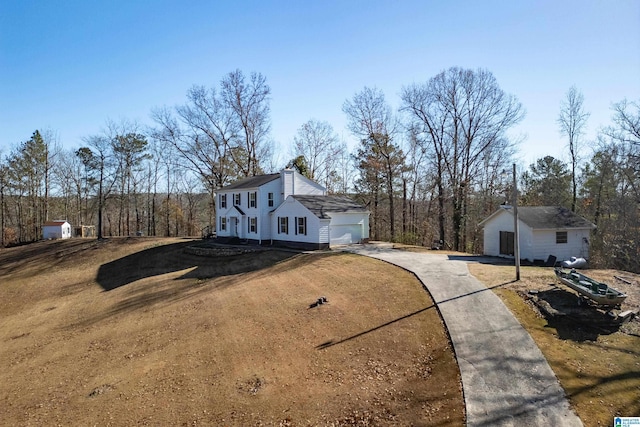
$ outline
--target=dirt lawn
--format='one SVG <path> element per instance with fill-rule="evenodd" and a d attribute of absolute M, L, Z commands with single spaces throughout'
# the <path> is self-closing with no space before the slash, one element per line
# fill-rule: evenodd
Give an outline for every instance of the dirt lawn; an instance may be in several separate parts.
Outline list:
<path fill-rule="evenodd" d="M 640 416 L 640 319 L 636 318 L 628 323 L 621 324 L 612 320 L 605 310 L 599 310 L 591 306 L 577 306 L 577 293 L 558 283 L 552 268 L 534 267 L 521 267 L 521 281 L 513 282 L 515 271 L 513 266 L 502 266 L 474 263 L 469 263 L 469 271 L 498 294 L 539 346 L 566 392 L 572 405 L 586 426 L 611 426 L 615 416 Z M 610 270 L 585 270 L 584 273 L 608 284 L 628 295 L 620 310 L 638 311 L 640 307 L 640 276 L 625 272 Z M 631 283 L 617 280 L 618 276 Z"/>
<path fill-rule="evenodd" d="M 385 263 L 351 254 L 306 254 L 273 251 L 230 257 L 200 257 L 183 252 L 193 240 L 137 238 L 129 239 L 53 241 L 0 250 L 0 380 L 0 408 L 2 425 L 228 425 L 232 426 L 461 425 L 464 421 L 464 407 L 458 369 L 443 325 L 430 297 L 412 275 Z M 309 308 L 322 295 L 329 303 Z"/>

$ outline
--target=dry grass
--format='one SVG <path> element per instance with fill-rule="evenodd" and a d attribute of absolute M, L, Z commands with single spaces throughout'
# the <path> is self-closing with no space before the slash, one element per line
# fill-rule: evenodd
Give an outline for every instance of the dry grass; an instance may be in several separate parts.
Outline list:
<path fill-rule="evenodd" d="M 498 286 L 493 289 L 529 332 L 540 348 L 559 379 L 577 413 L 586 426 L 612 425 L 614 416 L 638 416 L 640 412 L 640 337 L 637 333 L 639 323 L 637 319 L 622 328 L 608 329 L 596 324 L 580 323 L 572 319 L 549 319 L 541 315 L 525 292 L 530 289 L 549 291 L 557 282 L 551 268 L 522 267 L 520 283 L 510 283 L 514 277 L 514 267 L 479 264 L 469 264 L 470 273 L 488 286 Z M 633 294 L 624 308 L 637 308 L 640 301 L 637 297 L 640 284 L 639 277 L 624 272 L 604 271 L 590 271 L 586 273 L 615 285 L 614 275 L 621 275 L 635 279 L 634 288 L 628 288 Z M 557 293 L 569 293 L 562 288 L 552 290 Z M 600 316 L 596 310 L 592 309 L 594 317 Z"/>
<path fill-rule="evenodd" d="M 222 259 L 191 256 L 182 251 L 192 241 L 140 238 L 87 241 L 46 242 L 0 251 L 0 405 L 3 423 L 14 425 L 375 425 L 461 425 L 465 417 L 458 369 L 442 323 L 430 299 L 413 276 L 388 264 L 349 254 L 299 254 L 275 251 Z M 324 295 L 329 303 L 310 309 L 309 304 Z"/>

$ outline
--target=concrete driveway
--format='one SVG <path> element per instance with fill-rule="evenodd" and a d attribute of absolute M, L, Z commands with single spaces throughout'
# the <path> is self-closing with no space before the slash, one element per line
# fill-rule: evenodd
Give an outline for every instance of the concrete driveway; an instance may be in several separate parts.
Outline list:
<path fill-rule="evenodd" d="M 571 409 L 562 388 L 546 360 L 533 340 L 498 297 L 470 274 L 465 262 L 449 260 L 445 254 L 418 253 L 396 250 L 387 245 L 358 245 L 347 248 L 351 252 L 375 258 L 391 263 L 414 273 L 433 297 L 449 332 L 461 374 L 468 426 L 582 426 L 582 422 Z"/>

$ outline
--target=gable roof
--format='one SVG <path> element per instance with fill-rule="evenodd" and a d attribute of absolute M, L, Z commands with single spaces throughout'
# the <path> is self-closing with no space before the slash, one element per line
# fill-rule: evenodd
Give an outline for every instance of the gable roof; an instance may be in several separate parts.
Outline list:
<path fill-rule="evenodd" d="M 280 174 L 278 173 L 273 173 L 275 174 L 259 175 L 242 179 L 231 184 L 221 188 L 221 189 L 217 191 L 223 191 L 241 189 L 250 189 L 259 187 L 267 183 L 279 178 Z"/>
<path fill-rule="evenodd" d="M 369 211 L 366 208 L 348 197 L 344 196 L 328 195 L 292 195 L 291 197 L 303 205 L 307 209 L 320 219 L 328 219 L 331 218 L 325 214 L 335 212 L 346 213 L 364 213 Z"/>
<path fill-rule="evenodd" d="M 593 223 L 576 214 L 569 209 L 559 206 L 518 206 L 518 219 L 528 226 L 533 229 L 565 229 L 569 228 L 586 229 L 595 229 L 596 227 Z M 498 210 L 480 223 L 482 226 L 491 219 L 502 212 L 507 212 L 513 216 L 511 206 L 501 206 Z"/>
<path fill-rule="evenodd" d="M 53 221 L 48 221 L 43 224 L 43 226 L 61 226 L 68 222 L 67 221 L 61 220 L 57 220 Z"/>
<path fill-rule="evenodd" d="M 538 207 L 518 207 L 518 218 L 530 227 L 534 229 L 572 228 L 595 228 L 595 225 L 584 218 L 576 214 L 569 209 L 558 206 L 542 206 Z"/>

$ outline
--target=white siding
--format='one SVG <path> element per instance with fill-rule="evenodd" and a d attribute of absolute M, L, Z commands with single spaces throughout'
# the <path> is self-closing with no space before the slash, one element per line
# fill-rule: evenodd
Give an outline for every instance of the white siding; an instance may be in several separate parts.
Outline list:
<path fill-rule="evenodd" d="M 325 188 L 292 170 L 281 170 L 279 177 L 256 188 L 247 188 L 218 191 L 216 195 L 217 206 L 215 227 L 217 236 L 224 237 L 238 237 L 242 239 L 252 239 L 264 242 L 275 240 L 309 243 L 328 244 L 332 238 L 341 241 L 347 239 L 354 243 L 369 238 L 369 220 L 368 213 L 331 213 L 332 219 L 320 219 L 301 204 L 288 196 L 295 195 L 326 195 Z M 295 217 L 307 217 L 307 235 L 296 234 Z M 279 233 L 278 217 L 289 217 L 289 229 L 287 234 Z M 257 232 L 253 233 L 248 230 L 251 218 L 257 218 Z M 234 194 L 241 194 L 239 208 L 244 214 L 240 213 L 234 206 Z M 225 193 L 227 197 L 226 208 L 220 208 L 220 197 Z M 256 207 L 250 207 L 250 194 L 256 192 Z M 221 217 L 226 218 L 226 230 L 220 230 Z M 269 193 L 273 193 L 273 206 L 269 206 Z M 237 228 L 234 226 L 237 219 Z"/>
<path fill-rule="evenodd" d="M 42 231 L 44 239 L 64 239 L 71 238 L 71 225 L 67 222 L 62 223 L 64 224 L 58 225 L 43 225 Z"/>
<path fill-rule="evenodd" d="M 216 211 L 216 236 L 225 237 L 231 236 L 231 227 L 230 225 L 231 209 L 229 209 L 229 205 L 227 202 L 227 208 L 220 208 L 220 204 L 218 203 Z M 220 228 L 221 222 L 220 218 L 222 217 L 226 218 L 227 223 L 226 224 L 226 230 L 221 230 Z M 218 196 L 218 202 L 220 201 Z"/>
<path fill-rule="evenodd" d="M 313 181 L 290 169 L 281 170 L 281 184 L 282 200 L 286 199 L 289 195 L 325 195 L 325 188 L 319 184 Z"/>
<path fill-rule="evenodd" d="M 520 259 L 545 260 L 551 255 L 556 256 L 558 260 L 568 259 L 572 256 L 588 258 L 589 254 L 587 241 L 590 235 L 590 230 L 584 229 L 533 230 L 520 220 L 519 229 Z M 500 251 L 500 231 L 513 232 L 514 228 L 513 216 L 508 211 L 499 212 L 484 224 L 484 255 L 501 256 Z M 556 231 L 567 231 L 567 244 L 556 244 Z"/>
<path fill-rule="evenodd" d="M 281 179 L 276 179 L 261 186 L 258 190 L 258 201 L 257 199 L 259 213 L 258 228 L 259 236 L 260 240 L 270 240 L 275 232 L 277 232 L 277 228 L 272 228 L 271 217 L 270 213 L 276 209 L 282 202 L 282 195 L 280 191 L 281 187 Z M 268 197 L 269 193 L 273 193 L 273 205 L 271 208 L 268 204 Z"/>
<path fill-rule="evenodd" d="M 329 237 L 330 229 L 330 220 L 326 219 L 319 219 L 318 242 L 319 243 L 330 243 L 330 235 Z"/>
<path fill-rule="evenodd" d="M 300 203 L 291 197 L 289 197 L 271 214 L 271 229 L 274 231 L 273 236 L 273 240 L 315 243 L 328 243 L 328 220 L 322 222 L 318 217 L 313 214 Z M 295 217 L 306 217 L 307 226 L 306 235 L 302 234 L 296 234 Z M 287 234 L 278 233 L 278 217 L 289 217 L 289 229 Z M 324 240 L 320 241 L 321 235 L 320 230 L 323 227 L 322 235 Z"/>
<path fill-rule="evenodd" d="M 560 229 L 558 231 L 567 231 L 567 244 L 556 243 L 556 230 L 538 230 L 534 231 L 534 240 L 535 250 L 531 259 L 546 259 L 550 255 L 556 256 L 558 260 L 566 260 L 573 256 L 588 258 L 589 254 L 587 242 L 590 234 L 590 230 L 578 229 L 570 229 L 566 230 Z"/>
<path fill-rule="evenodd" d="M 504 211 L 499 213 L 484 225 L 484 254 L 492 256 L 500 256 L 500 231 L 505 231 L 514 232 L 514 221 L 512 215 Z"/>
<path fill-rule="evenodd" d="M 528 259 L 530 260 L 539 259 L 534 257 L 535 252 L 535 241 L 534 237 L 535 231 L 520 221 L 519 224 L 519 239 L 520 259 Z"/>
<path fill-rule="evenodd" d="M 216 217 L 215 222 L 216 236 L 223 237 L 236 237 L 245 238 L 246 234 L 246 229 L 242 227 L 243 223 L 241 213 L 234 207 L 233 200 L 234 194 L 241 193 L 241 203 L 240 208 L 246 213 L 247 206 L 246 191 L 235 190 L 237 191 L 230 190 L 216 193 Z M 227 194 L 226 208 L 221 208 L 220 199 L 223 194 Z M 220 230 L 221 221 L 221 217 L 227 218 L 227 226 L 226 230 Z M 237 227 L 234 225 L 237 219 Z"/>
<path fill-rule="evenodd" d="M 280 176 L 281 184 L 281 189 L 282 194 L 281 194 L 283 201 L 290 195 L 294 194 L 294 171 L 292 170 L 286 169 L 281 171 L 281 178 Z"/>
<path fill-rule="evenodd" d="M 368 215 L 365 213 L 330 213 L 331 218 L 330 233 L 330 244 L 344 244 L 359 243 L 364 239 L 368 238 Z"/>
<path fill-rule="evenodd" d="M 295 172 L 294 177 L 294 195 L 325 195 L 325 189 L 320 184 L 316 183 L 301 175 Z"/>

